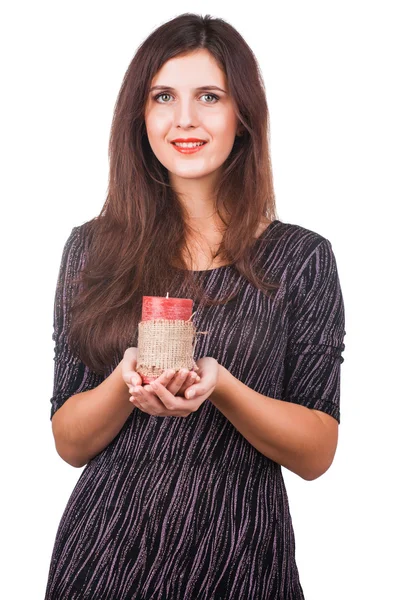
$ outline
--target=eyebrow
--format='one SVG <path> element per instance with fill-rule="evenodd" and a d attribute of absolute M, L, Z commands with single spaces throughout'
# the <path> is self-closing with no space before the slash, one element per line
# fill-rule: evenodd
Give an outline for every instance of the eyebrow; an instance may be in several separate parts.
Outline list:
<path fill-rule="evenodd" d="M 197 88 L 196 87 L 194 91 L 203 91 L 214 90 L 218 90 L 224 93 L 228 93 L 226 91 L 219 87 L 214 85 L 210 85 L 208 86 L 202 86 Z M 175 89 L 169 86 L 157 85 L 152 87 L 149 91 L 149 93 L 156 90 L 161 90 L 176 91 Z"/>

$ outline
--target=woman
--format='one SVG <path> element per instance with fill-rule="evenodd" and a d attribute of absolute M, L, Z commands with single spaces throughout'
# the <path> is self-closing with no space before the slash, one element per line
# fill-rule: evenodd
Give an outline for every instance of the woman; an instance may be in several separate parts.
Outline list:
<path fill-rule="evenodd" d="M 45 599 L 147 600 L 304 599 L 295 559 L 295 542 L 281 465 L 310 481 L 320 476 L 330 467 L 336 450 L 339 418 L 340 374 L 345 333 L 343 300 L 331 243 L 318 233 L 276 219 L 268 139 L 269 121 L 264 89 L 255 58 L 238 31 L 222 20 L 185 13 L 157 28 L 141 45 L 127 70 L 116 106 L 110 141 L 110 176 L 107 200 L 99 217 L 72 230 L 64 249 L 56 292 L 54 322 L 55 368 L 51 415 L 57 452 L 67 463 L 84 468 L 66 507 L 56 536 Z M 168 290 L 170 296 L 194 298 L 196 331 L 208 331 L 196 341 L 194 372 L 163 373 L 154 385 L 144 385 L 136 370 L 138 325 L 143 295 L 165 296 Z"/>

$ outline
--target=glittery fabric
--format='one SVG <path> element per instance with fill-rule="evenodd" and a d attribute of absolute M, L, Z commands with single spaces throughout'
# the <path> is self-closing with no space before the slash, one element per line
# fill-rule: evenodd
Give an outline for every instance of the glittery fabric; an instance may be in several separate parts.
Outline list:
<path fill-rule="evenodd" d="M 295 558 L 295 542 L 285 485 L 280 466 L 256 450 L 208 399 L 198 410 L 185 418 L 151 416 L 135 408 L 114 440 L 85 466 L 73 490 L 59 524 L 50 565 L 45 600 L 300 600 L 304 598 Z M 241 278 L 239 297 L 222 307 L 196 307 L 195 329 L 213 333 L 198 338 L 194 357 L 212 356 L 238 379 L 261 394 L 323 411 L 339 420 L 340 375 L 345 327 L 343 298 L 331 243 L 318 233 L 276 219 L 257 240 L 257 252 L 265 271 L 280 281 L 279 291 L 271 299 Z M 71 354 L 65 341 L 72 290 L 69 280 L 81 269 L 86 252 L 85 224 L 74 228 L 65 244 L 56 291 L 54 320 L 55 364 L 51 416 L 73 394 L 97 387 L 104 378 L 95 374 Z M 227 283 L 233 267 L 225 266 L 205 272 L 205 286 L 216 295 Z"/>

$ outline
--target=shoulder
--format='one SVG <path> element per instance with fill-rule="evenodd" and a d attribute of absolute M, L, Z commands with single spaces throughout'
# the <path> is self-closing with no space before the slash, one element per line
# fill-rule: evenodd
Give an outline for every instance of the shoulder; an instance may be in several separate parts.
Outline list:
<path fill-rule="evenodd" d="M 97 222 L 97 218 L 95 218 L 73 227 L 70 236 L 71 240 L 74 241 L 80 240 L 83 241 L 87 240 L 92 234 Z"/>
<path fill-rule="evenodd" d="M 339 298 L 341 303 L 341 287 L 337 267 L 336 258 L 329 239 L 317 232 L 299 225 L 286 223 L 282 227 L 282 237 L 286 243 L 288 274 L 289 279 L 288 284 L 289 297 L 295 306 L 302 303 L 304 299 L 320 303 L 320 308 L 329 302 L 337 303 Z"/>
<path fill-rule="evenodd" d="M 324 246 L 331 245 L 330 241 L 320 233 L 297 224 L 278 221 L 279 225 L 275 230 L 276 232 L 274 239 L 278 238 L 284 255 L 290 258 L 290 262 L 301 267 L 302 261 L 306 261 L 320 245 Z"/>
<path fill-rule="evenodd" d="M 285 257 L 286 266 L 294 273 L 302 272 L 310 260 L 319 256 L 334 259 L 331 241 L 320 233 L 300 225 L 278 221 L 279 226 L 275 228 L 273 237 L 274 241 L 279 243 L 280 256 Z"/>
<path fill-rule="evenodd" d="M 62 255 L 62 267 L 70 273 L 74 273 L 78 271 L 82 268 L 87 252 L 89 241 L 90 240 L 93 226 L 93 221 L 88 221 L 80 225 L 73 227 L 64 244 Z"/>
<path fill-rule="evenodd" d="M 68 250 L 82 251 L 86 248 L 89 241 L 93 232 L 96 219 L 91 220 L 83 223 L 83 224 L 73 227 L 65 243 L 65 249 Z"/>
<path fill-rule="evenodd" d="M 327 278 L 337 278 L 336 261 L 330 240 L 320 233 L 301 225 L 278 220 L 271 231 L 266 237 L 268 242 L 265 248 L 265 252 L 268 265 L 272 265 L 281 274 L 287 277 L 289 293 L 305 278 L 311 283 Z"/>

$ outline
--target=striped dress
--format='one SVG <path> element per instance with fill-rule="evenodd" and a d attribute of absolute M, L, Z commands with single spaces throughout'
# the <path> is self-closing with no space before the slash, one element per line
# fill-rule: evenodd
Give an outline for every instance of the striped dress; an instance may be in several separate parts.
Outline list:
<path fill-rule="evenodd" d="M 70 497 L 58 527 L 49 570 L 45 600 L 300 600 L 304 598 L 295 558 L 295 542 L 286 490 L 280 466 L 253 447 L 209 399 L 198 410 L 187 417 L 155 417 L 135 408 L 114 440 L 84 467 Z M 272 299 L 238 276 L 239 295 L 225 306 L 198 307 L 194 319 L 197 330 L 212 333 L 198 336 L 194 357 L 212 356 L 236 378 L 263 395 L 323 411 L 339 421 L 340 375 L 345 332 L 344 306 L 335 258 L 330 241 L 319 234 L 297 225 L 276 220 L 257 238 L 256 253 L 265 271 L 281 284 Z M 111 373 L 122 357 L 117 357 L 104 376 L 95 374 L 71 353 L 65 340 L 72 294 L 70 280 L 82 268 L 87 250 L 85 224 L 73 228 L 64 248 L 55 297 L 54 328 L 54 384 L 50 418 L 71 395 L 96 387 Z M 202 272 L 207 290 L 217 298 L 235 269 L 229 265 Z"/>

